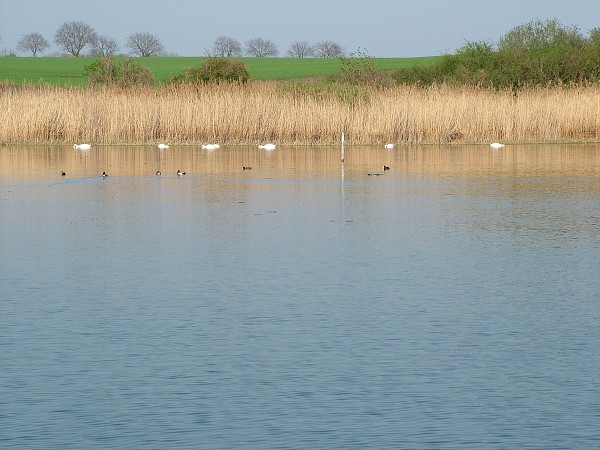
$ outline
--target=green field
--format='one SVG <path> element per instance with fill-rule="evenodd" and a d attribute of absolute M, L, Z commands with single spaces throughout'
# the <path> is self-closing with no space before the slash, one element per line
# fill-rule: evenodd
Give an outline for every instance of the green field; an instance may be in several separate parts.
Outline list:
<path fill-rule="evenodd" d="M 92 63 L 96 57 L 2 57 L 0 61 L 0 80 L 10 81 L 18 84 L 43 82 L 52 85 L 64 85 L 83 86 L 86 81 L 84 66 Z M 243 61 L 249 70 L 251 78 L 255 80 L 280 80 L 300 78 L 317 77 L 336 71 L 342 66 L 339 58 L 235 58 Z M 162 82 L 190 67 L 202 64 L 205 58 L 201 57 L 151 57 L 149 58 L 132 58 L 140 64 L 147 67 L 152 71 L 157 82 Z M 437 57 L 422 57 L 418 58 L 373 58 L 379 67 L 390 70 L 408 67 L 415 65 L 430 65 Z"/>

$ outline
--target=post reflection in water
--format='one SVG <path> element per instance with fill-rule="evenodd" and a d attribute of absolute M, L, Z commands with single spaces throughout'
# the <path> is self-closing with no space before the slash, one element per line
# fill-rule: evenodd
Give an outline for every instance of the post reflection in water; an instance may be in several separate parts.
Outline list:
<path fill-rule="evenodd" d="M 0 384 L 2 445 L 11 447 L 228 448 L 594 448 L 598 446 L 600 347 L 597 257 L 600 240 L 600 151 L 599 145 L 509 145 L 496 151 L 485 146 L 346 146 L 342 162 L 339 147 L 296 147 L 280 145 L 269 153 L 252 146 L 222 146 L 213 152 L 190 146 L 94 146 L 85 152 L 68 146 L 0 146 Z"/>

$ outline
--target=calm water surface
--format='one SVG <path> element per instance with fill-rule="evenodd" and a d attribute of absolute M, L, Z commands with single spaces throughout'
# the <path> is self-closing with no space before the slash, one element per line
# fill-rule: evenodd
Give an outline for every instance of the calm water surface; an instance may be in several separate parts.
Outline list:
<path fill-rule="evenodd" d="M 347 147 L 345 164 L 340 164 L 338 148 L 279 147 L 271 153 L 251 147 L 223 147 L 213 153 L 190 147 L 95 147 L 87 153 L 66 147 L 0 147 L 0 446 L 6 448 L 554 448 L 600 448 L 600 288 L 598 256 L 600 247 L 600 146 L 509 146 L 497 152 L 485 147 L 400 147 L 391 151 L 373 147 Z M 188 174 L 177 178 L 177 168 Z"/>

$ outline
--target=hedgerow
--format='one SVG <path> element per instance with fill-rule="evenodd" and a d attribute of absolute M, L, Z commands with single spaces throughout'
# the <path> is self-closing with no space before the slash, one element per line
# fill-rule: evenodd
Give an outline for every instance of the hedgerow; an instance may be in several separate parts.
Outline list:
<path fill-rule="evenodd" d="M 446 55 L 431 66 L 401 69 L 394 72 L 393 77 L 396 83 L 429 85 L 433 83 L 441 83 L 487 87 L 520 89 L 529 86 L 555 86 L 586 83 L 595 83 L 600 81 L 600 29 L 593 29 L 586 38 L 576 27 L 566 27 L 555 20 L 541 21 L 530 21 L 513 29 L 500 38 L 496 46 L 488 42 L 468 42 L 453 54 Z"/>

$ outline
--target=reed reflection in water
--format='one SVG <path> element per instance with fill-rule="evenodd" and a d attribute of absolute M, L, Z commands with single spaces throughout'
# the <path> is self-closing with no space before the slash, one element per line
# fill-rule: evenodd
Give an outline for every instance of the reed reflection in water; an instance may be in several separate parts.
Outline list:
<path fill-rule="evenodd" d="M 594 448 L 598 446 L 600 346 L 597 259 L 600 236 L 600 158 L 596 145 L 508 146 L 500 152 L 477 146 L 375 148 L 346 146 L 343 165 L 337 147 L 280 147 L 269 153 L 253 147 L 225 147 L 213 152 L 173 145 L 167 150 L 145 147 L 95 147 L 84 153 L 69 147 L 0 147 L 0 405 L 0 441 L 5 447 L 142 448 L 310 448 L 319 447 L 370 448 Z"/>

